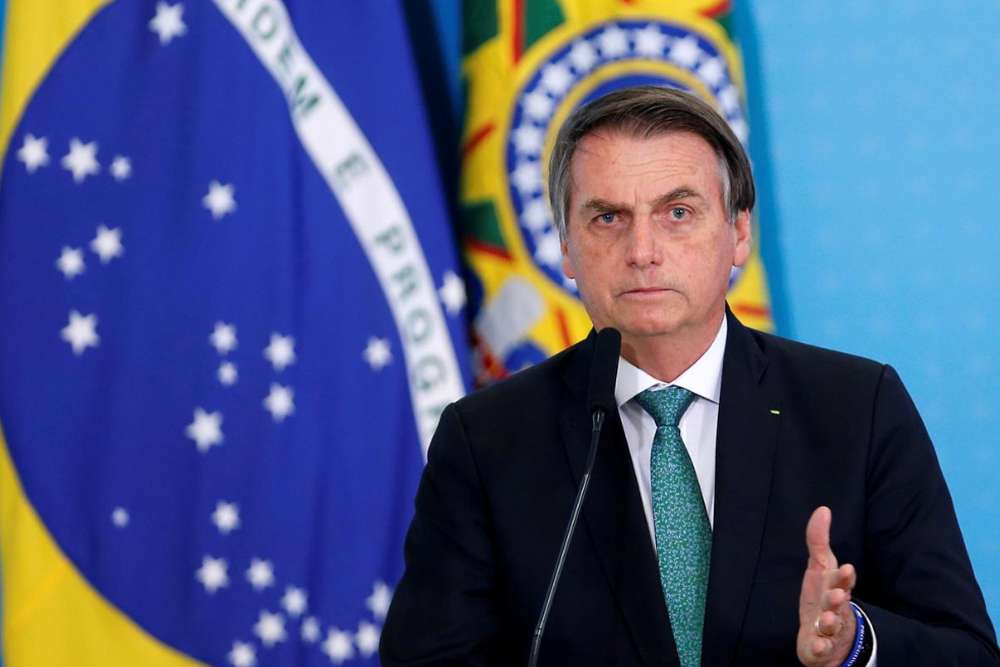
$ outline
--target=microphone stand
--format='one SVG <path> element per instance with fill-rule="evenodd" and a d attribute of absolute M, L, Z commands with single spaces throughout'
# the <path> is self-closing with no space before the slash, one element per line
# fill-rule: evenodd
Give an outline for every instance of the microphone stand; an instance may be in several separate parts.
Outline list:
<path fill-rule="evenodd" d="M 570 517 L 562 542 L 534 634 L 528 663 L 529 667 L 536 667 L 542 638 L 554 597 L 583 503 L 586 496 L 592 471 L 594 466 L 600 434 L 605 415 L 604 408 L 596 407 L 592 414 L 592 429 L 590 446 L 586 466 L 575 498 Z"/>

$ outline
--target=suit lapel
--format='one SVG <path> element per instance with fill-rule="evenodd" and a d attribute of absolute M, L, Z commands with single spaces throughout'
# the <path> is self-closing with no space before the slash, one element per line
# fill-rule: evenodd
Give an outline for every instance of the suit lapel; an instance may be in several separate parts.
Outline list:
<path fill-rule="evenodd" d="M 615 412 L 606 416 L 587 498 L 582 511 L 584 531 L 579 531 L 573 541 L 581 540 L 580 532 L 585 532 L 598 558 L 633 640 L 646 665 L 679 665 L 660 584 L 657 566 L 619 414 Z M 591 431 L 591 418 L 586 407 L 586 390 L 592 353 L 593 332 L 590 338 L 578 347 L 566 373 L 568 388 L 567 399 L 560 416 L 561 434 L 573 476 L 578 484 L 585 467 Z"/>
<path fill-rule="evenodd" d="M 728 333 L 723 367 L 716 451 L 716 481 L 713 538 L 703 646 L 703 665 L 731 665 L 741 632 L 757 563 L 767 510 L 780 416 L 771 412 L 780 409 L 775 392 L 770 390 L 765 379 L 767 360 L 751 333 L 738 322 L 727 309 Z"/>

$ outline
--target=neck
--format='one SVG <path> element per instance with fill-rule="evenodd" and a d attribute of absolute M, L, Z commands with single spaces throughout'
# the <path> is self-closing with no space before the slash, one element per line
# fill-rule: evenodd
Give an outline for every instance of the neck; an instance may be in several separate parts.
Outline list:
<path fill-rule="evenodd" d="M 667 335 L 644 337 L 630 337 L 623 334 L 621 356 L 656 379 L 665 382 L 672 382 L 695 363 L 706 352 L 713 342 L 722 324 L 723 313 L 713 324 L 705 328 L 673 332 Z"/>

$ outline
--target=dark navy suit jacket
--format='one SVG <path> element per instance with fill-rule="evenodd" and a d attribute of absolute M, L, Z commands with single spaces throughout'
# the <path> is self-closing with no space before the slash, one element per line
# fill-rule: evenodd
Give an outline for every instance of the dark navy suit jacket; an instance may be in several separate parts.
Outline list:
<path fill-rule="evenodd" d="M 1000 665 L 995 636 L 963 543 L 950 498 L 931 443 L 915 407 L 891 366 L 801 344 L 744 328 L 729 312 L 718 424 L 714 527 L 703 645 L 703 665 L 797 665 L 798 595 L 807 560 L 804 531 L 810 513 L 819 505 L 832 507 L 831 545 L 840 562 L 854 563 L 859 577 L 853 597 L 869 616 L 877 632 L 879 666 Z M 445 409 L 430 449 L 406 543 L 406 568 L 381 635 L 382 665 L 525 665 L 535 623 L 587 455 L 591 418 L 585 406 L 594 335 L 578 345 L 495 386 L 466 397 Z M 540 665 L 678 665 L 655 557 L 620 419 L 616 413 L 606 419 L 589 493 L 553 607 L 541 651 Z"/>

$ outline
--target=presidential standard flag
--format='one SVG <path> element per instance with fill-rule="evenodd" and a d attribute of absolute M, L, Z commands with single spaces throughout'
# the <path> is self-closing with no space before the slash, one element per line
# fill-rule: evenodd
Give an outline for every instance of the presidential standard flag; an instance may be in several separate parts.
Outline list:
<path fill-rule="evenodd" d="M 402 544 L 427 446 L 442 407 L 462 395 L 467 378 L 462 287 L 400 10 L 393 4 L 263 0 L 168 1 L 10 0 L 0 125 L 0 426 L 0 550 L 5 665 L 294 665 L 375 664 L 380 629 L 402 564 Z"/>
<path fill-rule="evenodd" d="M 540 360 L 582 338 L 591 328 L 574 283 L 562 274 L 560 243 L 547 203 L 546 166 L 558 128 L 575 108 L 617 88 L 643 84 L 665 85 L 695 92 L 721 112 L 746 147 L 749 133 L 741 58 L 730 28 L 728 0 L 499 0 L 463 3 L 463 73 L 468 91 L 462 157 L 463 247 L 474 274 L 470 292 L 474 297 L 477 380 L 484 384 Z M 731 276 L 728 300 L 735 314 L 747 325 L 764 330 L 773 330 L 765 271 L 756 245 L 748 264 Z"/>

